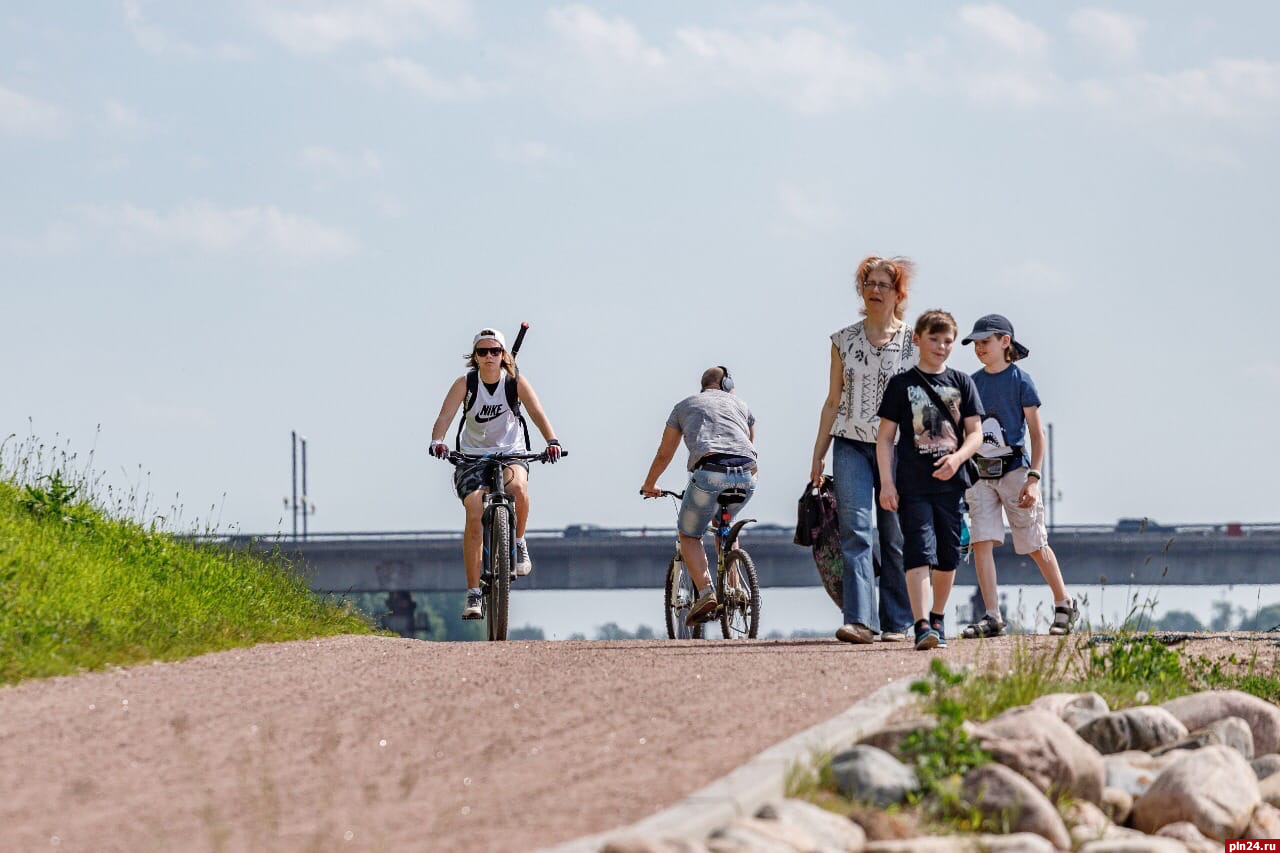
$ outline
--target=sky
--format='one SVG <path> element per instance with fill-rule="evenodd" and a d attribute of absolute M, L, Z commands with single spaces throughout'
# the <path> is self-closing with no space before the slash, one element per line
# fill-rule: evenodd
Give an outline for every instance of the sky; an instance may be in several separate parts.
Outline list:
<path fill-rule="evenodd" d="M 1280 193 L 1280 7 L 1270 3 L 928 3 L 513 3 L 428 0 L 9 4 L 0 14 L 0 286 L 2 293 L 0 431 L 90 451 L 104 481 L 148 492 L 155 507 L 182 506 L 181 521 L 264 533 L 289 528 L 290 431 L 308 437 L 312 531 L 458 529 L 463 521 L 446 465 L 426 455 L 431 425 L 479 327 L 532 325 L 520 360 L 570 456 L 559 466 L 534 468 L 532 527 L 671 524 L 671 506 L 636 496 L 673 403 L 694 391 L 703 368 L 726 363 L 756 416 L 761 475 L 752 515 L 785 524 L 804 485 L 828 373 L 829 334 L 859 318 L 851 272 L 865 254 L 911 256 L 919 268 L 907 315 L 942 306 L 965 328 L 989 311 L 1011 317 L 1054 430 L 1058 523 L 1102 523 L 1143 515 L 1165 522 L 1278 522 L 1271 426 L 1280 420 L 1276 200 Z M 971 349 L 957 346 L 951 366 L 978 369 Z M 683 451 L 661 482 L 680 489 Z"/>

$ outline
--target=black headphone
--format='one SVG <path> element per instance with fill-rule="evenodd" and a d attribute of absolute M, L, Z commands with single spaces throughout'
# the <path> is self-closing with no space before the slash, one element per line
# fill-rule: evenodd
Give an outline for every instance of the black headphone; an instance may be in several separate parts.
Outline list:
<path fill-rule="evenodd" d="M 734 387 L 734 382 L 727 367 L 723 365 L 718 365 L 719 369 L 722 369 L 723 375 L 719 383 L 719 389 L 726 392 L 732 391 Z"/>

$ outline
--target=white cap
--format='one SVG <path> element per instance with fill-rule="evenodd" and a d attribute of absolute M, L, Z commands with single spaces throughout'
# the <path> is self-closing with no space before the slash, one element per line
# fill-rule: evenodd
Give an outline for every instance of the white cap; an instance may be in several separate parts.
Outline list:
<path fill-rule="evenodd" d="M 490 327 L 486 327 L 476 334 L 473 340 L 473 349 L 480 341 L 488 339 L 496 340 L 502 347 L 505 351 L 506 347 L 505 338 L 501 332 L 495 328 Z"/>

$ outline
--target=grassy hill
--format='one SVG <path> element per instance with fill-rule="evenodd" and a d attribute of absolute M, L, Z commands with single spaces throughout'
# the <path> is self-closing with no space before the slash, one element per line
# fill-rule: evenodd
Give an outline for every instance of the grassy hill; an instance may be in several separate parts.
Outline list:
<path fill-rule="evenodd" d="M 78 496 L 79 490 L 56 472 L 20 485 L 13 477 L 0 478 L 0 683 L 154 660 L 171 660 L 231 647 L 346 633 L 371 633 L 374 629 L 356 610 L 317 599 L 280 559 L 268 559 L 216 545 L 191 542 L 128 520 L 114 518 Z"/>

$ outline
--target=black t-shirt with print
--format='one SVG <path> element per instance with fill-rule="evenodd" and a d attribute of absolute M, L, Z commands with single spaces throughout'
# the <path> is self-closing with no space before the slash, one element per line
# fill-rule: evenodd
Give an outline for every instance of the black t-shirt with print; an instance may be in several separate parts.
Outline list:
<path fill-rule="evenodd" d="M 895 472 L 895 483 L 899 492 L 906 495 L 964 490 L 963 478 L 957 474 L 944 482 L 933 477 L 935 462 L 943 456 L 956 451 L 963 442 L 963 435 L 957 436 L 948 417 L 939 410 L 923 386 L 920 374 L 915 370 L 908 370 L 891 378 L 878 411 L 878 416 L 898 423 L 897 462 Z M 959 370 L 948 368 L 939 374 L 926 374 L 938 395 L 950 407 L 952 417 L 963 427 L 964 418 L 981 414 L 982 405 L 975 385 L 971 377 Z"/>

